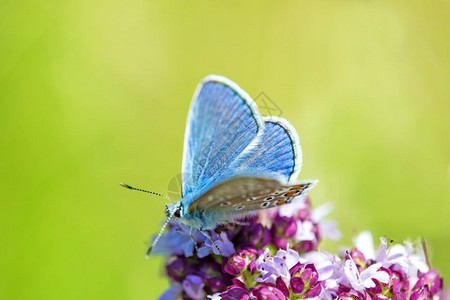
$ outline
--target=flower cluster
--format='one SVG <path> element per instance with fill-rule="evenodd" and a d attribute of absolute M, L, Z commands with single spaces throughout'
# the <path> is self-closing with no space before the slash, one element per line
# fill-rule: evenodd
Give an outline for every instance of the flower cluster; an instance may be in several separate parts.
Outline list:
<path fill-rule="evenodd" d="M 399 299 L 439 299 L 442 287 L 442 280 L 434 270 L 430 270 L 423 254 L 410 243 L 400 244 L 390 243 L 383 237 L 378 250 L 374 249 L 371 235 L 367 232 L 361 233 L 355 240 L 355 248 L 345 250 L 338 256 L 316 249 L 321 238 L 340 239 L 340 233 L 333 222 L 322 219 L 333 209 L 328 204 L 312 210 L 308 198 L 300 197 L 292 204 L 264 211 L 257 215 L 233 225 L 220 228 L 211 233 L 214 244 L 200 232 L 194 232 L 192 238 L 189 229 L 178 223 L 172 223 L 154 251 L 167 256 L 166 271 L 172 286 L 159 299 L 242 299 Z"/>

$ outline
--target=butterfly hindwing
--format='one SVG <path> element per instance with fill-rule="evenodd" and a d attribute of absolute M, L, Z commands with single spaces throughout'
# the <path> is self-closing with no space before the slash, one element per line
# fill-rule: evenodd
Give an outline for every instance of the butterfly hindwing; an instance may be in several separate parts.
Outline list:
<path fill-rule="evenodd" d="M 263 194 L 255 198 L 251 203 L 247 205 L 247 209 L 250 211 L 269 208 L 291 203 L 295 197 L 302 195 L 306 195 L 317 183 L 317 181 L 300 181 L 289 184 L 282 185 L 279 189 L 271 193 Z"/>
<path fill-rule="evenodd" d="M 303 181 L 294 183 L 284 184 L 281 180 L 259 177 L 235 177 L 221 183 L 211 189 L 196 199 L 188 208 L 187 213 L 191 213 L 195 211 L 201 211 L 206 214 L 210 213 L 225 212 L 231 217 L 235 214 L 269 208 L 290 203 L 294 197 L 308 193 L 318 181 Z"/>
<path fill-rule="evenodd" d="M 288 181 L 296 178 L 301 169 L 302 157 L 301 149 L 298 136 L 292 125 L 286 120 L 282 118 L 271 116 L 265 116 L 264 119 L 265 128 L 263 133 L 258 141 L 257 145 L 246 151 L 242 152 L 229 168 L 230 172 L 234 172 L 237 176 L 241 175 L 250 176 L 260 176 L 268 173 L 275 174 L 284 180 Z"/>
<path fill-rule="evenodd" d="M 234 83 L 223 77 L 212 75 L 205 78 L 197 89 L 189 113 L 186 127 L 182 168 L 182 192 L 183 196 L 193 193 L 197 195 L 232 175 L 226 169 L 255 139 L 259 135 L 261 135 L 264 127 L 264 122 L 253 100 L 241 89 Z"/>

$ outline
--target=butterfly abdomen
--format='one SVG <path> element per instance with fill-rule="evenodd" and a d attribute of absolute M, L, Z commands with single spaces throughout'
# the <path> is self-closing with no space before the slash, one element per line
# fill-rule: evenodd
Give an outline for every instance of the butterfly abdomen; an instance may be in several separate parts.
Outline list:
<path fill-rule="evenodd" d="M 238 219 L 243 217 L 247 214 L 244 212 L 240 213 L 236 213 L 232 215 L 228 212 L 221 210 L 211 210 L 206 213 L 201 210 L 195 210 L 194 212 L 190 213 L 184 215 L 180 220 L 181 221 L 190 227 L 194 229 L 201 230 L 210 230 L 215 229 L 218 225 L 230 223 Z"/>

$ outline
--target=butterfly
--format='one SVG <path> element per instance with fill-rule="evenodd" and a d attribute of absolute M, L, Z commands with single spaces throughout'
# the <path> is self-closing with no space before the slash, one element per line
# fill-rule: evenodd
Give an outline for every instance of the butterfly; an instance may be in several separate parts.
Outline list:
<path fill-rule="evenodd" d="M 210 75 L 201 81 L 194 94 L 188 114 L 184 139 L 184 149 L 182 163 L 182 199 L 171 205 L 166 205 L 166 221 L 147 252 L 148 256 L 170 220 L 176 219 L 191 229 L 191 236 L 193 230 L 199 230 L 212 241 L 207 231 L 215 229 L 218 225 L 230 223 L 256 211 L 288 204 L 297 196 L 307 194 L 316 184 L 318 180 L 296 181 L 302 165 L 302 154 L 299 138 L 293 126 L 285 119 L 274 116 L 262 116 L 252 98 L 234 82 L 222 76 Z"/>

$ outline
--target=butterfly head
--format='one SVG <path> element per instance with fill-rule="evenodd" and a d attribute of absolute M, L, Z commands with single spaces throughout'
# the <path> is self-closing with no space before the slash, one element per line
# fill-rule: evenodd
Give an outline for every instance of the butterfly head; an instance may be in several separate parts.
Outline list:
<path fill-rule="evenodd" d="M 170 205 L 166 205 L 165 208 L 165 213 L 168 218 L 172 215 L 172 216 L 178 219 L 182 217 L 183 208 L 181 204 L 180 202 Z M 173 215 L 172 214 L 173 212 Z"/>
<path fill-rule="evenodd" d="M 202 227 L 198 225 L 195 221 L 199 221 L 198 218 L 195 218 L 196 214 L 194 217 L 186 213 L 184 209 L 183 203 L 180 201 L 173 204 L 167 205 L 166 205 L 165 209 L 165 213 L 169 221 L 174 219 L 178 221 L 180 223 L 187 226 L 192 227 L 198 228 Z"/>

